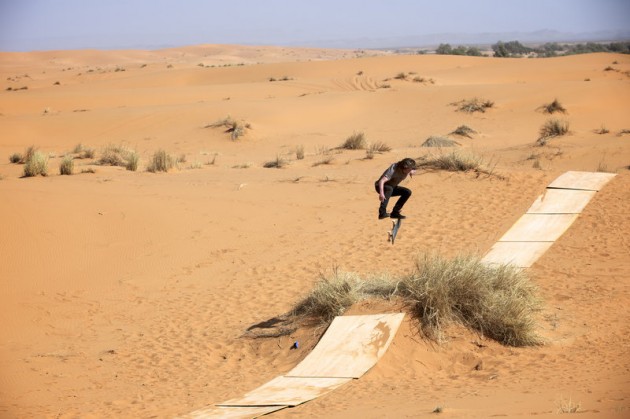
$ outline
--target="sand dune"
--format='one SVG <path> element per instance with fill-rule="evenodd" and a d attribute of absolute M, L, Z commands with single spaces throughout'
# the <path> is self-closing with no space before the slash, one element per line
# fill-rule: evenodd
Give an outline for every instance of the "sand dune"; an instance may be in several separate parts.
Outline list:
<path fill-rule="evenodd" d="M 445 345 L 432 344 L 405 321 L 384 358 L 365 376 L 314 401 L 273 414 L 277 417 L 422 417 L 440 406 L 448 417 L 554 415 L 568 403 L 595 417 L 626 417 L 629 411 L 630 239 L 630 133 L 630 76 L 630 56 L 595 54 L 547 59 L 506 59 L 394 54 L 375 52 L 211 45 L 159 51 L 68 51 L 0 54 L 0 204 L 0 290 L 0 417 L 172 417 L 243 394 L 294 367 L 317 342 L 318 330 L 299 330 L 292 336 L 263 340 L 242 337 L 247 327 L 285 312 L 311 289 L 321 273 L 337 267 L 347 271 L 405 273 L 418 252 L 436 251 L 449 256 L 462 252 L 485 253 L 559 174 L 567 170 L 610 171 L 619 174 L 596 195 L 569 229 L 528 272 L 546 302 L 538 327 L 550 343 L 538 348 L 510 348 L 454 326 Z M 405 208 L 407 219 L 394 246 L 387 242 L 388 221 L 377 221 L 378 200 L 372 182 L 394 161 L 450 151 L 419 147 L 431 135 L 446 136 L 462 124 L 475 129 L 472 138 L 455 137 L 463 149 L 483 158 L 492 175 L 424 170 L 406 184 L 415 192 Z M 34 145 L 49 156 L 49 176 L 24 178 L 22 165 L 9 163 L 9 156 Z M 140 153 L 140 170 L 94 164 L 107 145 L 127 147 Z M 370 143 L 385 142 L 392 150 L 367 159 L 365 150 L 338 150 L 348 135 L 362 131 Z M 161 149 L 182 160 L 176 169 L 158 175 L 144 170 L 154 152 Z M 569 122 L 570 133 L 537 147 L 540 127 L 552 117 Z M 79 144 L 95 150 L 95 159 L 76 159 L 74 176 L 59 176 L 59 162 Z M 207 127 L 228 116 L 251 125 L 236 142 L 221 128 Z M 459 113 L 453 103 L 477 97 L 495 103 L 484 113 Z M 539 108 L 557 98 L 568 112 L 545 116 Z M 403 308 L 364 304 L 350 310 L 353 314 Z M 283 169 L 263 168 L 264 163 L 280 158 L 288 162 Z M 299 351 L 288 349 L 296 338 L 303 342 Z"/>

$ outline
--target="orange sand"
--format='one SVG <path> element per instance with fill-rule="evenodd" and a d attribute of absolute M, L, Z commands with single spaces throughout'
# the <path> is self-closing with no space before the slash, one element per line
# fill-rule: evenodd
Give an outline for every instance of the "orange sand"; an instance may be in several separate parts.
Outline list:
<path fill-rule="evenodd" d="M 484 253 L 516 221 L 551 181 L 566 170 L 607 170 L 619 173 L 592 201 L 565 235 L 528 271 L 546 302 L 538 327 L 550 343 L 537 348 L 509 348 L 453 326 L 448 343 L 437 345 L 420 336 L 412 324 L 405 322 L 382 361 L 362 378 L 312 402 L 276 413 L 274 417 L 392 418 L 428 416 L 439 405 L 446 417 L 555 415 L 563 404 L 578 405 L 587 416 L 624 418 L 630 412 L 630 134 L 617 135 L 630 127 L 630 55 L 594 54 L 550 59 L 502 59 L 260 47 L 203 46 L 159 51 L 65 51 L 0 54 L 0 255 L 0 418 L 171 417 L 240 395 L 291 369 L 317 341 L 311 330 L 280 339 L 252 340 L 241 337 L 247 327 L 283 313 L 309 291 L 321 272 L 336 267 L 348 271 L 405 273 L 419 252 L 436 251 L 448 256 L 463 252 Z M 440 151 L 419 147 L 429 135 L 446 135 L 464 123 L 479 132 L 470 139 L 457 139 L 506 179 L 468 173 L 422 172 L 406 184 L 415 192 L 404 211 L 408 216 L 394 247 L 386 241 L 390 221 L 377 221 L 378 200 L 372 183 L 392 161 Z M 59 162 L 79 143 L 99 151 L 108 144 L 123 145 L 141 153 L 140 171 L 94 165 L 94 159 L 75 160 L 75 176 L 58 176 Z M 550 118 L 536 109 L 556 98 L 566 107 L 571 134 L 535 147 L 539 128 Z M 22 178 L 23 166 L 9 163 L 8 157 L 33 145 L 51 155 L 48 177 Z M 369 142 L 385 142 L 393 151 L 366 159 L 366 152 L 335 150 L 353 132 L 363 132 Z M 143 169 L 159 148 L 186 160 L 169 173 L 153 174 Z M 233 142 L 222 129 L 204 127 L 229 115 L 252 124 L 243 137 Z M 496 105 L 483 114 L 457 113 L 451 103 L 475 97 L 491 100 Z M 285 169 L 267 169 L 262 165 L 279 157 L 290 161 Z M 351 310 L 353 314 L 385 309 L 366 303 Z M 288 349 L 295 338 L 304 342 L 299 352 Z M 434 80 L 434 84 L 413 82 L 415 76 Z M 335 159 L 321 165 L 327 149 Z M 401 72 L 412 73 L 406 81 L 394 78 Z M 301 145 L 306 158 L 295 159 Z M 594 133 L 604 126 L 610 133 Z M 96 173 L 78 173 L 92 167 Z"/>

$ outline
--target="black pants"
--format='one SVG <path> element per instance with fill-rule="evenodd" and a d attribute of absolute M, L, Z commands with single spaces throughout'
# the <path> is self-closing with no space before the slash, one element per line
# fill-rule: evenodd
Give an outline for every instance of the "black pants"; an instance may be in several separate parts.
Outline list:
<path fill-rule="evenodd" d="M 412 193 L 410 189 L 400 186 L 392 186 L 385 184 L 384 189 L 385 200 L 381 202 L 379 209 L 379 214 L 385 214 L 387 211 L 387 207 L 389 200 L 392 196 L 400 196 L 393 208 L 392 212 L 395 213 L 400 212 Z M 377 193 L 380 193 L 378 182 L 374 184 Z"/>

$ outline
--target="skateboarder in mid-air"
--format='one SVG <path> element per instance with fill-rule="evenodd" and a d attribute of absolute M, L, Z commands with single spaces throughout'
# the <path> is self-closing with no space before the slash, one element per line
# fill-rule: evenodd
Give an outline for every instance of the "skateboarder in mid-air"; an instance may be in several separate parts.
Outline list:
<path fill-rule="evenodd" d="M 380 219 L 389 218 L 404 219 L 406 217 L 400 213 L 404 205 L 411 195 L 411 190 L 405 187 L 399 186 L 399 183 L 407 177 L 407 175 L 411 176 L 415 174 L 416 166 L 416 162 L 410 158 L 406 158 L 398 162 L 392 164 L 381 176 L 375 183 L 376 190 L 379 195 L 380 204 L 378 218 Z M 400 196 L 393 208 L 391 214 L 387 212 L 388 200 L 393 196 Z"/>

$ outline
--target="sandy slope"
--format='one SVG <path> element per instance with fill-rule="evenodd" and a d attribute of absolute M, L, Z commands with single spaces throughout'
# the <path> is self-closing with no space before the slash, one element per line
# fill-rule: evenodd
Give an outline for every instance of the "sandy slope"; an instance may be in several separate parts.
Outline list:
<path fill-rule="evenodd" d="M 599 54 L 550 59 L 503 59 L 433 56 L 399 56 L 372 52 L 206 46 L 160 51 L 70 51 L 0 54 L 0 195 L 0 323 L 0 417 L 170 417 L 243 394 L 294 366 L 317 341 L 317 330 L 300 330 L 293 336 L 265 341 L 242 338 L 247 327 L 287 311 L 323 273 L 334 267 L 364 273 L 405 273 L 417 252 L 486 252 L 556 176 L 567 170 L 612 170 L 619 175 L 597 195 L 572 227 L 529 272 L 546 300 L 539 327 L 550 343 L 540 348 L 511 349 L 454 327 L 443 347 L 430 343 L 405 322 L 383 360 L 363 378 L 305 405 L 274 414 L 278 417 L 421 417 L 440 406 L 448 417 L 555 415 L 563 402 L 581 403 L 581 410 L 597 417 L 626 417 L 630 411 L 630 329 L 630 135 L 617 135 L 630 127 L 630 56 Z M 464 123 L 479 133 L 457 141 L 484 158 L 500 177 L 425 171 L 408 183 L 415 193 L 404 210 L 409 216 L 394 247 L 385 241 L 389 222 L 375 219 L 378 202 L 372 184 L 389 163 L 438 151 L 419 147 L 429 135 L 445 135 Z M 95 165 L 90 159 L 76 160 L 76 172 L 92 167 L 97 172 L 58 176 L 60 157 L 79 144 L 99 150 L 109 144 L 123 145 L 141 152 L 141 171 Z M 550 118 L 536 109 L 556 98 L 567 108 L 571 134 L 536 148 L 539 127 Z M 50 177 L 22 178 L 23 166 L 9 163 L 8 156 L 33 144 L 50 155 Z M 394 150 L 366 160 L 364 151 L 335 150 L 351 133 L 361 131 L 370 142 L 383 141 Z M 143 170 L 158 148 L 186 158 L 178 170 L 156 175 Z M 229 115 L 252 124 L 244 137 L 234 142 L 221 129 L 204 127 Z M 456 113 L 451 103 L 476 96 L 496 104 L 484 114 Z M 290 162 L 285 169 L 265 169 L 262 164 L 280 157 Z M 384 308 L 367 305 L 353 308 L 354 314 Z M 300 351 L 288 350 L 294 339 L 304 342 Z M 433 79 L 434 83 L 413 82 L 415 76 Z M 297 148 L 304 147 L 305 159 L 296 160 Z M 394 78 L 404 71 L 407 81 Z M 605 126 L 608 134 L 594 133 Z"/>

